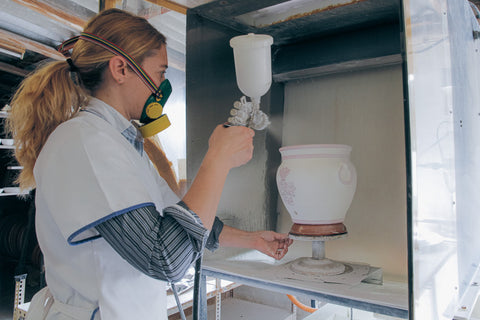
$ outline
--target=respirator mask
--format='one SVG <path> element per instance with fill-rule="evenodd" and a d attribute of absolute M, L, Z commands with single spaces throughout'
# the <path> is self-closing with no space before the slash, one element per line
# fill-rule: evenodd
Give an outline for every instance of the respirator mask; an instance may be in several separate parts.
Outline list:
<path fill-rule="evenodd" d="M 144 138 L 152 136 L 164 130 L 170 126 L 170 122 L 167 115 L 163 114 L 163 110 L 164 106 L 170 95 L 172 91 L 171 85 L 168 79 L 165 79 L 160 85 L 156 91 L 150 95 L 145 104 L 143 108 L 141 116 L 139 120 L 141 124 L 138 128 Z"/>
<path fill-rule="evenodd" d="M 62 43 L 58 49 L 64 56 L 69 57 L 68 51 L 72 48 L 75 43 L 80 39 L 94 43 L 100 46 L 114 54 L 125 58 L 129 67 L 136 73 L 152 92 L 144 105 L 141 116 L 139 120 L 140 124 L 138 128 L 144 138 L 152 136 L 168 128 L 171 124 L 166 114 L 163 114 L 163 109 L 172 91 L 171 83 L 166 78 L 158 88 L 150 77 L 130 55 L 114 44 L 107 40 L 92 34 L 83 32 L 78 36 L 74 37 Z"/>

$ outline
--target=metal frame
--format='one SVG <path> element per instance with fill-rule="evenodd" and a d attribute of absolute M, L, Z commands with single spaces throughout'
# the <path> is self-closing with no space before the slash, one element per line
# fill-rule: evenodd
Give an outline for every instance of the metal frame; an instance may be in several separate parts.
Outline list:
<path fill-rule="evenodd" d="M 242 33 L 254 32 L 273 35 L 276 44 L 281 44 L 298 41 L 300 39 L 307 39 L 312 36 L 324 35 L 340 29 L 355 28 L 361 25 L 376 25 L 398 19 L 400 0 L 351 1 L 346 3 L 330 5 L 326 7 L 302 13 L 300 17 L 296 15 L 292 17 L 274 22 L 264 26 L 251 26 L 240 22 L 237 17 L 258 10 L 283 3 L 288 0 L 244 0 L 240 1 L 232 0 L 228 1 L 223 0 L 211 2 L 191 9 L 189 11 L 217 23 Z"/>
<path fill-rule="evenodd" d="M 204 266 L 202 270 L 201 280 L 200 313 L 200 319 L 207 319 L 206 286 L 206 276 L 224 279 L 238 283 L 258 288 L 287 294 L 307 296 L 321 301 L 334 304 L 382 314 L 407 319 L 408 317 L 408 310 L 371 303 L 354 299 L 345 298 L 323 293 L 318 291 L 301 289 L 294 286 L 290 286 L 266 281 L 253 280 L 249 278 L 225 272 L 216 271 Z"/>
<path fill-rule="evenodd" d="M 24 302 L 25 295 L 26 281 L 27 274 L 23 274 L 21 275 L 15 276 L 15 294 L 14 301 L 13 320 L 19 320 L 24 319 L 27 315 L 27 310 L 22 309 Z"/>

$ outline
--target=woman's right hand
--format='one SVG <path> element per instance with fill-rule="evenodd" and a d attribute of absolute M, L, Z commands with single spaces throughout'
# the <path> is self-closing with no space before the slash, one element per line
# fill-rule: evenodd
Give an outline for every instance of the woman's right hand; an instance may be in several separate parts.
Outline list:
<path fill-rule="evenodd" d="M 230 169 L 245 164 L 252 158 L 253 150 L 253 141 L 254 131 L 249 128 L 238 126 L 226 127 L 219 125 L 214 130 L 209 139 L 209 148 L 195 177 L 190 188 L 183 198 L 188 207 L 198 215 L 207 229 L 211 229 L 216 213 L 224 185 Z"/>
<path fill-rule="evenodd" d="M 218 165 L 224 165 L 229 169 L 240 166 L 247 163 L 252 158 L 253 152 L 253 138 L 255 134 L 254 130 L 241 126 L 224 127 L 223 125 L 218 125 L 209 138 L 209 148 L 208 153 L 214 157 Z"/>

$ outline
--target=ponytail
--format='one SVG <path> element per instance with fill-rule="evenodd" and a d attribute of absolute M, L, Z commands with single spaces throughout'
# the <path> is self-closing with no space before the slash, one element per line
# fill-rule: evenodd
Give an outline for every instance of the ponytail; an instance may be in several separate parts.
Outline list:
<path fill-rule="evenodd" d="M 15 156 L 23 168 L 16 180 L 21 189 L 35 188 L 35 180 L 33 174 L 33 169 L 37 158 L 47 139 L 57 126 L 74 116 L 87 100 L 87 96 L 83 89 L 72 81 L 70 73 L 70 65 L 65 61 L 54 61 L 43 66 L 23 81 L 11 100 L 11 112 L 7 120 L 7 129 L 16 143 Z"/>
<path fill-rule="evenodd" d="M 103 75 L 113 54 L 102 47 L 84 40 L 78 40 L 72 48 L 71 61 L 56 61 L 46 65 L 25 79 L 13 97 L 11 104 L 12 110 L 7 122 L 7 127 L 15 141 L 16 148 L 15 155 L 19 163 L 23 168 L 17 180 L 21 189 L 35 188 L 35 180 L 33 174 L 33 169 L 37 158 L 48 137 L 58 125 L 74 116 L 82 106 L 86 105 L 89 96 L 95 96 L 96 91 L 102 86 Z M 118 9 L 109 9 L 98 14 L 88 22 L 85 31 L 103 38 L 117 45 L 127 52 L 139 63 L 150 54 L 151 50 L 158 49 L 166 43 L 166 38 L 143 18 Z M 74 71 L 79 83 L 75 84 L 71 77 L 72 67 Z"/>

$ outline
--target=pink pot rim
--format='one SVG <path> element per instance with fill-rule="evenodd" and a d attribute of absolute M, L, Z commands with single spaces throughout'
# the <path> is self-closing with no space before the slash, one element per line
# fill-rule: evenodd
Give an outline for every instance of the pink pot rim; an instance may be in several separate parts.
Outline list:
<path fill-rule="evenodd" d="M 285 146 L 280 148 L 279 151 L 294 150 L 303 149 L 322 148 L 331 148 L 344 149 L 351 150 L 352 148 L 351 146 L 342 144 L 307 144 L 303 145 L 299 145 Z"/>
<path fill-rule="evenodd" d="M 344 219 L 323 220 L 315 220 L 309 219 L 311 220 L 293 219 L 292 217 L 292 220 L 293 222 L 298 224 L 315 225 L 330 224 L 343 223 L 344 221 Z"/>

